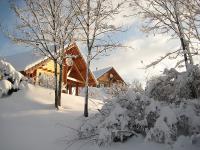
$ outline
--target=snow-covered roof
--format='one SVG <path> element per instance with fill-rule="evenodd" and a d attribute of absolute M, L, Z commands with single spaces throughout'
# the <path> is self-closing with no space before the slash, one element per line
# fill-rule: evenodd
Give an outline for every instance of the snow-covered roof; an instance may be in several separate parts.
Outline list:
<path fill-rule="evenodd" d="M 38 53 L 34 53 L 34 51 L 27 51 L 25 52 L 19 53 L 12 55 L 3 57 L 3 58 L 1 57 L 0 59 L 2 59 L 12 64 L 17 71 L 24 71 L 31 68 L 32 67 L 38 64 L 44 60 L 48 58 Z M 65 45 L 65 48 L 69 47 L 67 46 L 69 45 Z M 77 44 L 75 43 L 71 45 L 74 46 L 74 44 Z"/>
<path fill-rule="evenodd" d="M 4 57 L 3 59 L 12 64 L 14 68 L 18 71 L 23 71 L 28 69 L 36 65 L 42 61 L 46 59 L 47 58 L 38 54 L 33 53 L 33 51 L 28 51 L 26 52 L 20 53 L 13 55 Z"/>
<path fill-rule="evenodd" d="M 108 67 L 95 71 L 93 71 L 93 73 L 96 79 L 97 79 L 107 72 L 111 70 L 113 67 Z"/>

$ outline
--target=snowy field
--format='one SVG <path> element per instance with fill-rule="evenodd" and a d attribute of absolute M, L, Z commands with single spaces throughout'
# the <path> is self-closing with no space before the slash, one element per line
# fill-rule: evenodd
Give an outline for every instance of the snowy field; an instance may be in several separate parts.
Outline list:
<path fill-rule="evenodd" d="M 2 98 L 0 100 L 0 150 L 66 150 L 64 149 L 75 150 L 119 150 L 125 149 L 128 150 L 164 150 L 173 149 L 168 145 L 153 143 L 145 143 L 142 137 L 134 137 L 124 143 L 115 143 L 110 146 L 103 147 L 99 147 L 92 143 L 92 141 L 82 140 L 84 141 L 76 141 L 76 143 L 70 146 L 66 144 L 69 139 L 73 139 L 77 132 L 73 129 L 77 129 L 82 123 L 83 119 L 83 107 L 84 101 L 83 97 L 73 96 L 65 94 L 62 95 L 62 103 L 63 107 L 59 111 L 55 110 L 53 96 L 54 98 L 54 91 L 39 87 L 35 87 L 29 84 L 29 89 L 19 91 L 15 93 L 8 97 Z M 90 115 L 96 112 L 97 107 L 101 108 L 101 101 L 94 100 L 89 104 L 90 108 Z M 185 145 L 183 148 L 180 143 L 175 149 L 186 150 L 198 150 L 198 148 L 190 145 Z"/>

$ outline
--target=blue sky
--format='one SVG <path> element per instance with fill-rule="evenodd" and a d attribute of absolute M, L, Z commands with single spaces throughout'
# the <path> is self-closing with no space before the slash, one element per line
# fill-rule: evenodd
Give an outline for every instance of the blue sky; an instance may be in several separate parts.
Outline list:
<path fill-rule="evenodd" d="M 0 3 L 0 20 L 1 22 L 5 22 L 6 24 L 10 22 L 9 21 L 12 17 L 11 13 L 9 11 L 9 6 L 7 1 L 5 0 L 1 0 Z M 6 53 L 9 54 L 6 50 L 8 47 L 6 47 L 6 45 L 10 45 L 10 41 L 1 33 L 0 34 L 0 55 L 3 56 L 1 55 L 6 55 Z"/>
<path fill-rule="evenodd" d="M 1 32 L 0 33 L 0 56 L 2 56 L 11 55 L 17 53 L 25 51 L 23 50 L 28 50 L 28 48 L 26 47 L 17 45 L 12 42 Z M 12 25 L 15 24 L 15 17 L 11 11 L 10 9 L 8 0 L 0 0 L 0 20 L 4 27 L 5 28 L 12 29 Z M 20 0 L 17 1 L 20 2 Z"/>
<path fill-rule="evenodd" d="M 149 77 L 153 75 L 158 74 L 165 68 L 169 68 L 174 66 L 172 62 L 165 61 L 156 67 L 148 70 L 140 69 L 146 65 L 155 60 L 166 53 L 176 48 L 179 44 L 177 40 L 169 40 L 171 36 L 165 35 L 147 35 L 141 32 L 140 31 L 140 27 L 141 23 L 140 19 L 136 18 L 125 18 L 122 16 L 118 16 L 114 23 L 118 24 L 122 22 L 130 28 L 125 32 L 117 34 L 113 37 L 126 45 L 131 46 L 135 49 L 120 49 L 116 51 L 114 50 L 108 54 L 111 55 L 104 57 L 100 57 L 100 59 L 94 60 L 91 65 L 92 70 L 99 69 L 110 66 L 114 66 L 119 73 L 126 81 L 130 82 L 137 79 L 144 83 Z M 13 43 L 0 32 L 0 56 L 4 56 L 22 52 L 28 50 L 32 50 L 29 48 L 17 45 Z M 12 29 L 15 22 L 15 18 L 12 14 L 10 10 L 8 0 L 0 0 L 0 21 L 7 27 Z M 126 10 L 128 11 L 124 13 L 130 13 L 130 10 Z"/>

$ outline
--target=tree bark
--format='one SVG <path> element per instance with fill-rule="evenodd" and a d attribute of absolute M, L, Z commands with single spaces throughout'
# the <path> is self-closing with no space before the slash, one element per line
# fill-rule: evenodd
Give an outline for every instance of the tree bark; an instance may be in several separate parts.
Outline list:
<path fill-rule="evenodd" d="M 84 112 L 84 116 L 87 117 L 88 117 L 89 113 L 88 115 L 88 97 L 89 99 L 88 93 L 89 79 L 89 75 L 90 61 L 88 57 L 87 60 L 88 58 L 87 63 L 86 75 L 85 88 L 85 99 Z"/>
<path fill-rule="evenodd" d="M 88 0 L 87 3 L 87 25 L 86 23 L 87 29 L 86 28 L 87 32 L 87 36 L 86 34 L 87 38 L 87 48 L 88 52 L 87 61 L 86 76 L 85 87 L 85 99 L 84 112 L 84 116 L 87 117 L 88 117 L 88 84 L 89 86 L 88 82 L 89 78 L 89 74 L 90 62 L 91 61 L 90 58 L 91 51 L 90 38 L 90 0 Z"/>
<path fill-rule="evenodd" d="M 184 59 L 186 68 L 187 71 L 188 69 L 188 60 L 186 48 L 185 43 L 183 37 L 180 37 L 181 46 L 183 50 L 184 55 Z"/>
<path fill-rule="evenodd" d="M 62 89 L 62 85 L 63 71 L 63 64 L 58 65 L 60 66 L 60 70 L 59 79 L 58 92 L 58 106 L 61 106 L 61 97 Z"/>
<path fill-rule="evenodd" d="M 179 14 L 180 13 L 179 10 L 178 2 L 175 2 L 174 5 L 175 14 L 176 18 L 177 25 L 179 33 L 179 37 L 181 44 L 181 46 L 183 50 L 184 58 L 186 69 L 187 71 L 188 69 L 188 65 L 190 61 L 190 64 L 194 64 L 193 63 L 192 57 L 190 52 L 189 47 L 186 42 L 187 42 L 185 38 L 184 32 L 183 29 L 182 23 L 180 19 Z"/>
<path fill-rule="evenodd" d="M 58 110 L 58 89 L 57 80 L 58 82 L 57 76 L 58 78 L 57 73 L 58 72 L 57 65 L 57 60 L 54 60 L 54 71 L 55 85 L 55 106 Z"/>

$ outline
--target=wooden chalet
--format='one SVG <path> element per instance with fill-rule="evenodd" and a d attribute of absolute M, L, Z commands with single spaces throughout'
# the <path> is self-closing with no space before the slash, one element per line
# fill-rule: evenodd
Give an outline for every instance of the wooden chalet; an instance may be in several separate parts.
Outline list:
<path fill-rule="evenodd" d="M 126 84 L 124 80 L 122 78 L 113 67 L 106 67 L 108 68 L 104 68 L 99 70 L 94 71 L 93 73 L 95 77 L 98 82 L 98 85 L 96 86 L 101 87 L 110 87 L 114 85 L 114 84 L 117 85 L 122 85 Z"/>
<path fill-rule="evenodd" d="M 27 77 L 32 79 L 36 84 L 39 82 L 39 76 L 43 74 L 47 76 L 54 76 L 54 62 L 50 58 L 46 58 L 39 56 L 37 56 L 30 52 L 26 52 L 24 53 L 23 53 L 12 56 L 7 57 L 6 60 L 12 64 L 15 68 Z M 86 75 L 86 63 L 77 45 L 73 43 L 68 50 L 66 48 L 66 54 L 73 55 L 77 56 L 71 60 L 71 64 L 67 63 L 67 60 L 64 61 L 63 68 L 63 86 L 67 89 L 62 91 L 67 93 L 72 94 L 72 89 L 75 89 L 75 95 L 79 95 L 79 87 L 84 87 L 85 83 Z M 92 72 L 90 70 L 89 79 L 89 86 L 97 86 L 97 82 Z M 59 69 L 59 64 L 58 66 L 58 71 Z"/>

